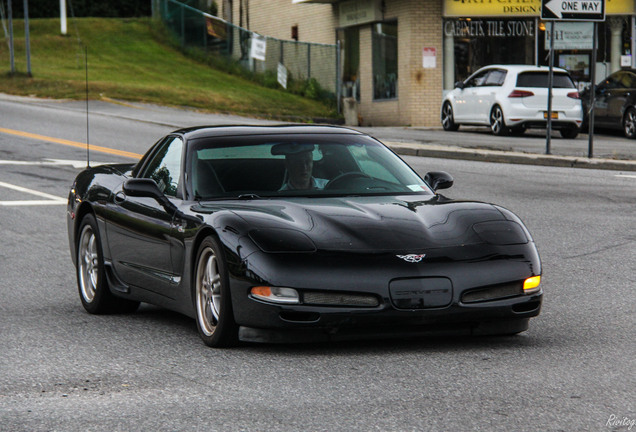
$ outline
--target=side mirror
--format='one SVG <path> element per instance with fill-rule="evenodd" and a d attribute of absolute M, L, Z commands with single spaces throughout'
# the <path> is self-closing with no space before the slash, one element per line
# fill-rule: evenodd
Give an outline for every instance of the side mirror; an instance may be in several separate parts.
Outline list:
<path fill-rule="evenodd" d="M 459 81 L 455 83 L 455 88 L 463 89 L 465 86 L 464 82 L 460 81 Z"/>
<path fill-rule="evenodd" d="M 428 172 L 424 179 L 434 191 L 450 188 L 454 182 L 453 177 L 449 174 L 445 172 Z"/>
<path fill-rule="evenodd" d="M 158 199 L 158 200 L 165 197 L 154 180 L 143 178 L 132 178 L 125 181 L 122 189 L 125 194 L 132 197 L 144 197 Z"/>

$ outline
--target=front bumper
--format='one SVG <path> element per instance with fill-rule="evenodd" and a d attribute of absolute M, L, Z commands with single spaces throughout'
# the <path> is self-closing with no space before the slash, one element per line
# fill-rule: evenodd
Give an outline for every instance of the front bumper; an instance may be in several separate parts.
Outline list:
<path fill-rule="evenodd" d="M 367 339 L 421 337 L 455 335 L 473 335 L 514 334 L 527 330 L 529 319 L 539 314 L 542 302 L 542 292 L 535 294 L 509 299 L 485 302 L 478 305 L 453 305 L 446 308 L 408 311 L 396 310 L 390 305 L 385 305 L 375 310 L 339 310 L 335 308 L 294 308 L 264 305 L 261 311 L 271 320 L 266 327 L 240 326 L 239 337 L 242 341 L 270 343 L 332 341 L 358 339 Z M 271 328 L 272 321 L 280 324 Z"/>

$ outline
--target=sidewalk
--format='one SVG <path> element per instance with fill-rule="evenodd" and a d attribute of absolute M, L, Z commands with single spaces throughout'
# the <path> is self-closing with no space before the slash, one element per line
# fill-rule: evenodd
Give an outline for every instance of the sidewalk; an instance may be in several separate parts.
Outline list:
<path fill-rule="evenodd" d="M 512 136 L 500 137 L 492 135 L 486 128 L 463 128 L 456 132 L 447 132 L 439 128 L 395 127 L 360 127 L 355 128 L 376 137 L 393 149 L 396 153 L 404 155 L 520 164 L 628 171 L 636 171 L 636 141 L 625 138 L 618 133 L 604 131 L 600 134 L 595 134 L 593 144 L 593 158 L 588 158 L 588 134 L 581 134 L 575 139 L 562 139 L 558 133 L 553 134 L 551 141 L 551 154 L 547 155 L 545 131 L 540 129 L 528 131 L 522 136 Z"/>

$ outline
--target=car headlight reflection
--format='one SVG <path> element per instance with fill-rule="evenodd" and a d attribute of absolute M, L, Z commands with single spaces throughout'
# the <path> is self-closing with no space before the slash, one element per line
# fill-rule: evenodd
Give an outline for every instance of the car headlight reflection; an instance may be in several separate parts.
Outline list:
<path fill-rule="evenodd" d="M 269 302 L 287 304 L 299 304 L 299 294 L 295 289 L 282 287 L 256 286 L 251 289 L 250 294 L 255 298 Z"/>

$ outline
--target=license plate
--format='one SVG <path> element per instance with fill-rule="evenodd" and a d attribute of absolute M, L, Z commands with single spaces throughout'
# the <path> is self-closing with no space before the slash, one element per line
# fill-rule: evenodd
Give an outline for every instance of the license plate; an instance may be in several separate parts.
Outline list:
<path fill-rule="evenodd" d="M 552 112 L 551 114 L 551 118 L 554 119 L 558 119 L 558 112 Z M 548 112 L 544 112 L 544 119 L 547 119 L 548 117 Z"/>

